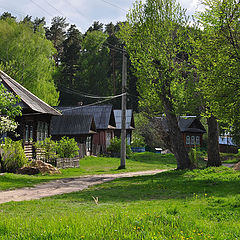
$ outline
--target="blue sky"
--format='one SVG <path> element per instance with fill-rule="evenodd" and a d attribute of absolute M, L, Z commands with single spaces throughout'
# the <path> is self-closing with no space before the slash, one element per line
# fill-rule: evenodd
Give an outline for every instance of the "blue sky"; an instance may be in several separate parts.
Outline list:
<path fill-rule="evenodd" d="M 98 21 L 104 23 L 104 24 L 112 22 L 115 23 L 118 21 L 125 21 L 127 11 L 132 7 L 134 0 L 0 0 L 0 14 L 6 11 L 10 12 L 20 20 L 26 15 L 30 15 L 34 17 L 45 17 L 48 25 L 51 21 L 54 16 L 63 16 L 67 18 L 67 22 L 77 25 L 80 31 L 84 33 L 93 22 L 94 21 Z M 195 10 L 201 10 L 201 5 L 199 4 L 199 0 L 180 0 L 180 2 L 183 7 L 188 9 L 187 14 L 192 15 Z"/>

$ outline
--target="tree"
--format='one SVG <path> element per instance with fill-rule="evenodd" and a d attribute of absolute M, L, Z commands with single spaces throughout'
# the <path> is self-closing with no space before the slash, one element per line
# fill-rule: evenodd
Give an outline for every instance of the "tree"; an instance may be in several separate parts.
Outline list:
<path fill-rule="evenodd" d="M 68 87 L 73 88 L 76 86 L 76 77 L 77 73 L 79 70 L 79 64 L 81 52 L 82 36 L 81 32 L 77 29 L 75 25 L 71 25 L 66 34 L 67 37 L 63 43 L 63 52 L 61 60 L 61 67 L 62 79 L 61 84 L 63 84 Z"/>
<path fill-rule="evenodd" d="M 1 139 L 3 134 L 9 132 L 14 132 L 17 127 L 17 123 L 14 120 L 15 117 L 19 115 L 21 115 L 21 107 L 16 105 L 19 100 L 19 98 L 14 96 L 11 92 L 7 91 L 7 90 L 0 81 L 0 139 Z"/>
<path fill-rule="evenodd" d="M 0 61 L 2 70 L 13 78 L 41 99 L 51 105 L 57 105 L 59 95 L 55 87 L 53 79 L 53 75 L 56 70 L 54 65 L 53 56 L 55 50 L 51 42 L 46 39 L 42 31 L 44 31 L 43 27 L 39 26 L 42 30 L 34 33 L 29 23 L 17 22 L 9 18 L 5 20 L 0 20 Z"/>
<path fill-rule="evenodd" d="M 193 60 L 196 67 L 199 78 L 199 88 L 205 100 L 208 119 L 209 131 L 209 137 L 208 166 L 217 166 L 221 165 L 218 149 L 218 138 L 217 119 L 225 125 L 226 123 L 230 126 L 232 130 L 239 129 L 240 125 L 239 118 L 239 99 L 240 93 L 239 82 L 240 78 L 239 74 L 240 70 L 239 58 L 240 54 L 240 41 L 239 37 L 240 33 L 239 19 L 240 15 L 240 7 L 238 2 L 234 0 L 218 0 L 214 1 L 204 1 L 203 3 L 206 7 L 205 11 L 197 15 L 200 25 L 198 30 L 199 34 L 197 39 L 194 40 L 195 45 L 194 47 Z"/>
<path fill-rule="evenodd" d="M 187 37 L 188 18 L 185 15 L 185 11 L 173 0 L 161 1 L 147 0 L 145 5 L 141 1 L 135 3 L 134 7 L 127 16 L 128 22 L 121 27 L 120 35 L 126 45 L 126 49 L 130 56 L 130 59 L 135 69 L 138 80 L 138 89 L 140 96 L 140 105 L 144 107 L 152 113 L 159 113 L 164 112 L 166 116 L 171 146 L 177 161 L 177 169 L 183 169 L 190 168 L 191 164 L 188 156 L 178 124 L 176 113 L 174 106 L 174 100 L 173 91 L 174 85 L 183 80 L 181 70 L 184 66 L 185 60 L 180 58 L 181 52 L 185 52 L 185 47 L 188 46 Z"/>
<path fill-rule="evenodd" d="M 57 53 L 55 53 L 54 58 L 56 65 L 58 66 L 60 62 L 60 59 L 63 53 L 63 43 L 66 38 L 66 28 L 67 28 L 69 24 L 67 23 L 66 22 L 66 18 L 60 17 L 59 16 L 53 18 L 51 23 L 51 27 L 50 28 L 46 28 L 46 35 L 47 39 L 52 41 L 53 44 L 57 51 Z"/>
<path fill-rule="evenodd" d="M 111 93 L 110 91 L 110 87 L 108 75 L 109 59 L 109 48 L 104 44 L 108 36 L 104 33 L 100 31 L 94 31 L 88 32 L 83 40 L 82 45 L 82 52 L 80 60 L 80 64 L 81 70 L 79 73 L 78 89 L 81 89 L 86 92 L 91 94 L 107 96 Z"/>

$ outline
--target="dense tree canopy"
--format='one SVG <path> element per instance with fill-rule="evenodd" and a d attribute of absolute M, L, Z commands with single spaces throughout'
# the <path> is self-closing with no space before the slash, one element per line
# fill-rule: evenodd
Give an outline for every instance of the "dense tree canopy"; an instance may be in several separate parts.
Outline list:
<path fill-rule="evenodd" d="M 56 90 L 52 75 L 55 71 L 54 61 L 52 57 L 55 52 L 52 43 L 45 38 L 44 31 L 45 30 L 34 32 L 28 23 L 23 22 L 19 23 L 10 17 L 5 20 L 0 20 L 0 59 L 1 69 L 37 96 L 46 102 L 52 105 L 56 105 L 58 102 L 58 93 Z"/>
<path fill-rule="evenodd" d="M 127 52 L 129 53 L 131 62 L 136 70 L 136 74 L 138 78 L 138 89 L 141 99 L 140 104 L 152 113 L 165 113 L 168 125 L 170 139 L 173 151 L 177 160 L 178 168 L 190 168 L 190 161 L 186 152 L 180 130 L 177 123 L 176 111 L 174 107 L 174 101 L 173 90 L 177 84 L 183 80 L 181 69 L 184 67 L 185 59 L 181 57 L 187 45 L 187 38 L 188 20 L 183 9 L 174 1 L 161 1 L 148 0 L 145 5 L 140 1 L 135 3 L 134 7 L 127 17 L 128 22 L 122 26 L 121 32 L 121 38 L 125 41 Z"/>

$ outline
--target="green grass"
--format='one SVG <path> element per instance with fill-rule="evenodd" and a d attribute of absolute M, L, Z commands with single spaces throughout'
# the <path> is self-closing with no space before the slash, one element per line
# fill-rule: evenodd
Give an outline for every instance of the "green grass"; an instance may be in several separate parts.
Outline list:
<path fill-rule="evenodd" d="M 46 175 L 44 176 L 40 175 L 32 176 L 12 174 L 8 174 L 0 175 L 0 190 L 4 190 L 25 187 L 30 187 L 40 183 L 55 179 L 64 178 L 76 177 L 84 175 L 94 174 L 115 173 L 128 172 L 149 170 L 158 169 L 165 169 L 176 168 L 176 160 L 172 154 L 168 154 L 164 155 L 147 152 L 143 153 L 139 153 L 133 154 L 131 158 L 126 160 L 126 169 L 122 170 L 117 170 L 120 164 L 120 158 L 97 157 L 89 156 L 91 157 L 86 157 L 80 160 L 80 168 L 76 168 L 64 169 L 60 171 L 63 173 L 56 175 Z"/>
<path fill-rule="evenodd" d="M 146 176 L 120 179 L 107 183 L 95 186 L 80 192 L 62 195 L 26 202 L 0 204 L 0 239 L 37 239 L 41 240 L 46 239 L 131 239 L 205 239 L 228 240 L 240 239 L 240 189 L 239 185 L 240 173 L 228 168 L 221 167 L 219 168 L 209 168 L 204 170 L 184 171 L 170 171 L 151 176 Z M 92 196 L 100 198 L 97 206 L 93 200 Z"/>
<path fill-rule="evenodd" d="M 220 153 L 221 161 L 224 163 L 238 163 L 240 160 L 240 155 L 239 153 L 235 154 L 231 153 Z"/>

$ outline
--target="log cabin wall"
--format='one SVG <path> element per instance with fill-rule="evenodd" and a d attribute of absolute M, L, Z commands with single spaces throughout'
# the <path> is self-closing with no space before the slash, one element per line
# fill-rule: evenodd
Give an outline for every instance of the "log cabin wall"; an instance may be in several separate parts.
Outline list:
<path fill-rule="evenodd" d="M 43 123 L 41 124 L 46 127 L 40 134 L 41 136 L 41 140 L 46 139 L 44 138 L 49 137 L 49 128 L 51 117 L 51 115 L 47 114 L 25 113 L 24 112 L 22 116 L 17 118 L 16 121 L 17 121 L 19 125 L 17 129 L 17 133 L 18 135 L 16 139 L 14 140 L 22 140 L 25 154 L 28 159 L 31 159 L 36 157 L 36 152 L 34 147 L 33 144 L 39 140 L 39 123 Z"/>

